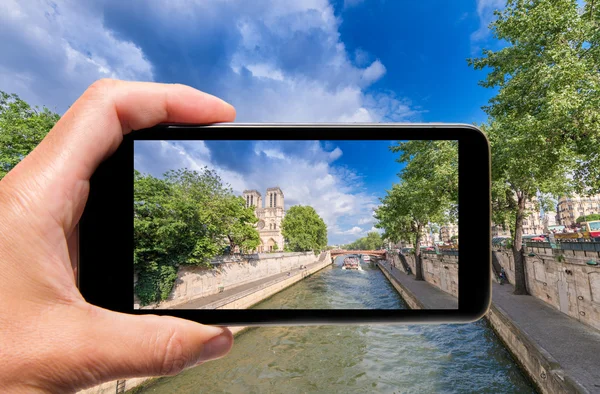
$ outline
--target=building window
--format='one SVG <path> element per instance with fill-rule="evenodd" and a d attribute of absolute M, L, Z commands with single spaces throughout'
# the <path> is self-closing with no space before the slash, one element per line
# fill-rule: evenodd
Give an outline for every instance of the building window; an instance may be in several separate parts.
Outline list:
<path fill-rule="evenodd" d="M 276 198 L 277 196 L 278 195 L 274 194 L 273 203 L 274 201 L 273 206 L 276 207 L 277 205 Z"/>
<path fill-rule="evenodd" d="M 254 205 L 253 200 L 253 196 L 251 196 L 250 199 L 251 200 L 250 205 L 254 206 L 252 205 Z"/>
<path fill-rule="evenodd" d="M 246 207 L 250 206 L 249 205 L 249 196 L 247 196 L 246 201 Z"/>

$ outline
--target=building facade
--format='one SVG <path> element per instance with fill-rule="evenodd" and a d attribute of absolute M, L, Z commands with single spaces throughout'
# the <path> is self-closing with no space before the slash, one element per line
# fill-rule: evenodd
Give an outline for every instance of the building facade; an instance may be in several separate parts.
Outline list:
<path fill-rule="evenodd" d="M 558 225 L 558 217 L 557 213 L 552 211 L 549 211 L 544 213 L 543 222 L 544 230 L 546 233 L 549 232 L 549 227 Z"/>
<path fill-rule="evenodd" d="M 557 205 L 558 219 L 560 225 L 571 226 L 575 224 L 578 217 L 587 215 L 600 213 L 600 195 L 596 195 L 585 197 L 575 195 L 572 197 L 561 197 Z"/>
<path fill-rule="evenodd" d="M 271 187 L 266 190 L 264 206 L 263 206 L 262 195 L 256 190 L 246 190 L 242 193 L 248 207 L 252 206 L 255 207 L 255 214 L 259 220 L 256 225 L 260 238 L 261 243 L 255 252 L 261 253 L 275 251 L 282 251 L 284 246 L 284 239 L 281 230 L 281 224 L 285 214 L 284 205 L 284 195 L 282 191 L 279 187 Z"/>
<path fill-rule="evenodd" d="M 450 243 L 452 239 L 453 236 L 458 236 L 458 224 L 446 224 L 446 225 L 440 227 L 440 236 L 441 240 L 445 243 Z"/>
<path fill-rule="evenodd" d="M 511 236 L 510 231 L 508 226 L 503 226 L 498 224 L 492 223 L 491 228 L 492 237 L 509 237 Z"/>
<path fill-rule="evenodd" d="M 543 234 L 546 232 L 547 226 L 545 223 L 547 220 L 545 216 L 543 217 L 538 207 L 535 196 L 532 200 L 525 203 L 525 213 L 529 213 L 523 218 L 522 227 L 522 235 L 534 235 Z M 505 225 L 492 223 L 491 227 L 492 237 L 500 237 L 511 236 L 508 225 Z"/>
<path fill-rule="evenodd" d="M 523 235 L 535 235 L 544 233 L 544 223 L 539 208 L 538 208 L 534 197 L 533 201 L 528 201 L 525 205 L 525 211 L 530 213 L 524 218 L 523 223 Z"/>

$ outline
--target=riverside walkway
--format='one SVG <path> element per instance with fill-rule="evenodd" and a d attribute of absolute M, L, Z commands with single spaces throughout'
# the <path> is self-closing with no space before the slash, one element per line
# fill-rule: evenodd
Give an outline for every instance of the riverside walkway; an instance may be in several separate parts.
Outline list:
<path fill-rule="evenodd" d="M 572 318 L 533 296 L 514 295 L 514 285 L 492 282 L 492 307 L 515 327 L 525 347 L 533 347 L 545 360 L 550 368 L 547 373 L 552 372 L 568 383 L 567 387 L 573 388 L 575 392 L 600 393 L 600 331 L 586 325 Z M 425 281 L 415 281 L 413 276 L 391 267 L 386 261 L 378 263 L 406 290 L 419 300 L 423 307 L 441 309 L 456 308 L 458 303 L 456 298 Z"/>
<path fill-rule="evenodd" d="M 170 309 L 215 309 L 234 300 L 241 298 L 272 285 L 290 278 L 297 275 L 306 275 L 307 272 L 323 263 L 321 260 L 310 264 L 306 264 L 304 269 L 297 269 L 270 276 L 235 287 L 216 294 L 195 299 L 169 308 Z"/>
<path fill-rule="evenodd" d="M 458 299 L 425 281 L 418 281 L 414 279 L 414 275 L 408 275 L 397 268 L 392 268 L 388 262 L 384 261 L 381 261 L 377 263 L 384 268 L 387 272 L 409 292 L 423 305 L 423 309 L 458 309 Z"/>
<path fill-rule="evenodd" d="M 551 364 L 554 364 L 560 374 L 569 378 L 580 388 L 581 392 L 600 392 L 600 332 L 570 317 L 533 296 L 523 296 L 513 295 L 514 287 L 509 284 L 501 285 L 493 282 L 492 297 L 492 305 L 508 317 L 517 328 L 547 355 Z"/>

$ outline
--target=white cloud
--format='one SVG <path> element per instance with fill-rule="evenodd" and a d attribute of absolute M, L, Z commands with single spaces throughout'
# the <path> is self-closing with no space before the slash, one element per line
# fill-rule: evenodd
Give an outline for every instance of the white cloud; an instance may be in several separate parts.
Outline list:
<path fill-rule="evenodd" d="M 248 2 L 224 0 L 209 2 L 151 2 L 134 12 L 129 3 L 116 1 L 88 2 L 61 0 L 56 3 L 7 0 L 0 4 L 0 89 L 16 93 L 29 102 L 47 106 L 61 113 L 95 80 L 104 77 L 186 83 L 221 97 L 236 106 L 238 122 L 388 122 L 419 121 L 422 111 L 407 98 L 388 91 L 366 91 L 377 81 L 390 72 L 380 60 L 361 49 L 349 53 L 340 36 L 340 20 L 327 0 L 293 2 L 270 0 Z M 237 193 L 245 189 L 263 190 L 278 184 L 284 191 L 287 204 L 306 204 L 315 207 L 329 226 L 331 236 L 353 230 L 362 219 L 370 218 L 377 199 L 365 192 L 360 175 L 334 164 L 344 153 L 335 145 L 324 149 L 315 141 L 288 142 L 303 144 L 303 157 L 293 156 L 287 144 L 257 143 L 255 159 L 263 165 L 242 173 L 239 168 L 230 168 L 211 156 L 207 145 L 171 141 L 166 145 L 153 145 L 162 158 L 153 163 L 136 155 L 136 165 L 155 170 L 165 163 L 198 170 L 207 165 L 215 168 Z M 346 234 L 329 242 L 350 242 L 356 234 Z M 358 5 L 360 1 L 346 1 L 346 6 Z"/>
<path fill-rule="evenodd" d="M 281 159 L 281 160 L 285 159 L 285 156 L 280 152 L 274 149 L 267 149 L 262 151 L 267 157 L 272 158 Z"/>
<path fill-rule="evenodd" d="M 381 234 L 383 233 L 383 230 L 375 227 L 373 227 L 367 232 L 377 232 Z"/>
<path fill-rule="evenodd" d="M 255 77 L 259 77 L 269 78 L 274 80 L 283 81 L 284 77 L 281 70 L 273 68 L 267 64 L 255 64 L 246 66 L 251 72 Z M 236 68 L 239 70 L 239 67 Z"/>
<path fill-rule="evenodd" d="M 364 231 L 359 227 L 355 226 L 349 230 L 342 232 L 342 234 L 353 235 L 362 234 Z"/>
<path fill-rule="evenodd" d="M 477 0 L 477 14 L 479 18 L 480 22 L 480 26 L 476 31 L 471 34 L 471 40 L 472 44 L 476 44 L 488 38 L 491 34 L 489 27 L 490 23 L 494 20 L 494 11 L 503 9 L 505 5 L 505 0 Z"/>
<path fill-rule="evenodd" d="M 368 64 L 369 54 L 361 48 L 349 55 L 339 33 L 340 20 L 327 0 L 314 0 L 298 2 L 283 2 L 271 0 L 250 3 L 229 1 L 148 3 L 142 12 L 133 12 L 126 3 L 107 0 L 95 3 L 60 0 L 56 2 L 21 2 L 9 0 L 0 4 L 0 36 L 7 38 L 0 42 L 0 83 L 3 90 L 15 92 L 35 104 L 44 104 L 62 113 L 94 80 L 104 77 L 188 83 L 224 98 L 236 106 L 239 122 L 347 122 L 418 121 L 421 112 L 404 98 L 398 98 L 388 92 L 374 95 L 365 93 L 365 89 L 386 74 L 386 67 L 378 59 Z M 222 61 L 198 65 L 192 48 L 199 53 Z M 353 0 L 346 5 L 355 5 L 360 2 Z M 226 32 L 222 31 L 224 25 L 231 26 Z M 171 28 L 175 34 L 165 34 Z M 115 15 L 129 15 L 120 19 Z"/>
<path fill-rule="evenodd" d="M 54 2 L 6 0 L 0 3 L 0 51 L 3 55 L 0 59 L 0 86 L 2 90 L 19 94 L 25 100 L 38 105 L 44 105 L 61 113 L 95 80 L 106 77 L 133 80 L 153 80 L 152 65 L 147 61 L 139 47 L 131 42 L 119 39 L 110 31 L 104 28 L 100 10 L 95 6 L 74 1 L 60 1 Z"/>
<path fill-rule="evenodd" d="M 331 153 L 330 151 L 329 157 L 330 161 L 334 161 L 341 157 L 343 154 L 342 150 L 338 147 L 336 147 Z"/>
<path fill-rule="evenodd" d="M 380 79 L 385 73 L 386 69 L 382 63 L 378 60 L 376 60 L 368 67 L 362 71 L 362 78 L 368 85 Z"/>
<path fill-rule="evenodd" d="M 256 189 L 264 195 L 267 187 L 279 186 L 283 191 L 287 210 L 293 205 L 311 205 L 328 225 L 329 243 L 350 242 L 360 236 L 366 235 L 366 231 L 356 225 L 372 223 L 371 211 L 378 198 L 364 191 L 357 176 L 350 171 L 334 167 L 328 160 L 328 153 L 317 144 L 307 143 L 294 153 L 284 154 L 285 148 L 295 148 L 294 141 L 256 142 L 254 147 L 248 147 L 252 153 L 271 151 L 280 153 L 276 155 L 250 155 L 249 161 L 239 170 L 235 170 L 218 163 L 203 141 L 188 142 L 176 141 L 142 141 L 135 144 L 135 164 L 137 170 L 158 176 L 169 169 L 188 168 L 199 172 L 206 166 L 215 170 L 225 183 L 230 184 L 235 193 L 240 194 L 247 189 Z M 364 221 L 365 215 L 369 216 L 370 220 Z"/>
<path fill-rule="evenodd" d="M 282 9 L 279 2 L 273 9 L 266 9 L 258 18 L 251 18 L 246 14 L 240 15 L 236 25 L 241 36 L 241 46 L 232 54 L 230 66 L 241 79 L 245 67 L 253 78 L 250 82 L 246 81 L 242 90 L 238 79 L 229 81 L 223 89 L 226 99 L 236 106 L 239 122 L 367 122 L 419 120 L 421 111 L 413 107 L 409 100 L 397 98 L 390 92 L 374 95 L 368 94 L 363 91 L 386 74 L 386 68 L 380 60 L 375 60 L 365 67 L 369 54 L 361 48 L 353 52 L 356 66 L 340 38 L 338 29 L 341 21 L 334 16 L 333 7 L 326 1 L 314 1 L 309 4 L 293 3 L 294 7 Z"/>

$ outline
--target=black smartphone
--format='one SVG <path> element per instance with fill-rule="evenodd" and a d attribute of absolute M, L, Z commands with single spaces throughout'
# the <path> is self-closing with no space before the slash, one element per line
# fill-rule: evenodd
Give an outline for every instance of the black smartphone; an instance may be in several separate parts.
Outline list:
<path fill-rule="evenodd" d="M 228 123 L 211 125 L 167 124 L 128 133 L 115 153 L 101 164 L 91 179 L 89 198 L 80 223 L 78 286 L 89 303 L 124 313 L 170 315 L 208 324 L 237 326 L 372 323 L 428 323 L 471 322 L 485 315 L 491 300 L 491 262 L 490 149 L 486 136 L 474 126 L 457 124 L 243 124 Z"/>

